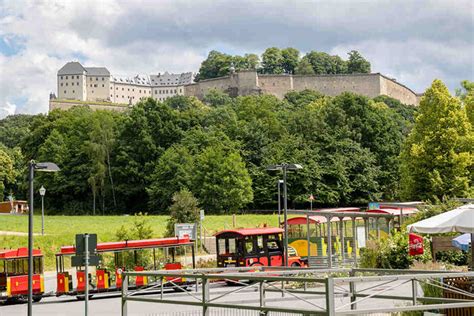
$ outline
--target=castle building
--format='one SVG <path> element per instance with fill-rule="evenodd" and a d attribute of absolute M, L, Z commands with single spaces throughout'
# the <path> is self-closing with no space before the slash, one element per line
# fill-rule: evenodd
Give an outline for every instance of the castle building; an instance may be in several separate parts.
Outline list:
<path fill-rule="evenodd" d="M 138 102 L 143 98 L 152 97 L 159 101 L 163 101 L 168 98 L 177 95 L 184 95 L 184 85 L 191 84 L 194 80 L 194 76 L 191 72 L 179 74 L 171 74 L 167 72 L 163 74 L 153 75 L 137 75 L 133 77 L 123 77 L 111 75 L 108 69 L 104 67 L 84 67 L 78 62 L 69 62 L 58 71 L 57 78 L 57 100 L 92 102 L 107 102 L 117 104 L 127 104 L 132 105 Z"/>
<path fill-rule="evenodd" d="M 160 102 L 177 95 L 192 96 L 203 99 L 208 92 L 214 89 L 221 90 L 233 97 L 257 94 L 271 94 L 281 99 L 290 91 L 315 90 L 325 95 L 335 96 L 347 91 L 373 98 L 380 95 L 385 95 L 400 100 L 403 104 L 418 105 L 420 96 L 406 86 L 393 79 L 379 73 L 359 74 L 311 75 L 297 75 L 281 74 L 275 75 L 259 74 L 254 70 L 232 72 L 227 76 L 194 82 L 194 74 L 190 72 L 178 74 L 166 73 L 155 75 L 137 75 L 133 77 L 121 77 L 113 75 L 104 67 L 84 67 L 78 62 L 69 62 L 58 71 L 57 78 L 57 98 L 54 94 L 50 94 L 50 110 L 57 108 L 66 109 L 76 105 L 87 105 L 94 109 L 107 109 L 121 111 L 145 98 L 151 97 Z"/>

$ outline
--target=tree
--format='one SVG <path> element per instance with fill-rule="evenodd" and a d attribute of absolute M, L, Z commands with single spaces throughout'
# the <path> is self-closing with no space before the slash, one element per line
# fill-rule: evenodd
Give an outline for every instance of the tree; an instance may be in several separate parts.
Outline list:
<path fill-rule="evenodd" d="M 329 74 L 333 73 L 333 69 L 335 68 L 332 63 L 333 61 L 330 55 L 326 53 L 322 52 L 312 51 L 305 56 L 309 62 L 311 64 L 315 74 Z"/>
<path fill-rule="evenodd" d="M 197 223 L 199 216 L 199 211 L 198 200 L 194 197 L 193 193 L 186 189 L 183 189 L 178 192 L 174 193 L 172 198 L 173 204 L 169 207 L 170 217 L 167 222 L 166 236 L 174 236 L 175 234 L 174 230 L 175 224 L 180 223 Z"/>
<path fill-rule="evenodd" d="M 302 75 L 313 75 L 316 73 L 315 72 L 307 56 L 304 56 L 300 61 L 295 69 L 295 74 Z"/>
<path fill-rule="evenodd" d="M 268 74 L 280 74 L 284 72 L 283 61 L 284 63 L 284 57 L 283 59 L 282 53 L 280 49 L 275 47 L 270 47 L 272 48 L 267 48 L 263 54 L 262 55 L 262 69 L 263 73 Z"/>
<path fill-rule="evenodd" d="M 6 147 L 12 148 L 20 145 L 21 141 L 27 136 L 30 131 L 30 128 L 33 122 L 35 117 L 31 115 L 19 114 L 15 114 L 17 115 L 12 115 L 0 120 L 0 143 L 3 143 Z"/>
<path fill-rule="evenodd" d="M 222 106 L 227 104 L 231 104 L 233 100 L 230 96 L 221 90 L 216 89 L 212 89 L 208 91 L 208 92 L 204 97 L 204 102 L 209 105 L 213 107 L 215 107 Z"/>
<path fill-rule="evenodd" d="M 463 80 L 461 83 L 462 88 L 460 89 L 456 89 L 456 95 L 460 98 L 463 103 L 465 108 L 472 127 L 474 127 L 474 82 L 472 82 L 468 80 Z"/>
<path fill-rule="evenodd" d="M 249 54 L 245 54 L 244 57 L 246 61 L 246 69 L 252 69 L 250 70 L 256 69 L 258 68 L 260 61 L 259 56 L 256 54 L 251 53 Z"/>
<path fill-rule="evenodd" d="M 348 53 L 349 57 L 347 64 L 347 69 L 348 73 L 370 73 L 371 71 L 371 66 L 370 62 L 365 59 L 358 51 L 352 50 L 352 51 Z"/>
<path fill-rule="evenodd" d="M 421 99 L 419 110 L 413 129 L 406 141 L 401 155 L 402 163 L 402 185 L 404 197 L 410 199 L 424 199 L 441 198 L 445 196 L 465 196 L 470 189 L 470 177 L 469 173 L 473 166 L 474 135 L 465 111 L 462 107 L 459 99 L 451 96 L 445 85 L 439 80 L 435 80 Z"/>
<path fill-rule="evenodd" d="M 251 184 L 251 179 L 239 153 L 232 150 L 227 150 L 221 146 L 209 146 L 200 154 L 196 158 L 192 191 L 196 194 L 204 209 L 214 213 L 234 212 L 252 201 L 253 195 Z"/>
<path fill-rule="evenodd" d="M 231 55 L 225 54 L 214 50 L 209 53 L 207 59 L 202 62 L 199 71 L 199 80 L 221 77 L 229 74 L 229 69 L 233 61 L 233 57 Z"/>
<path fill-rule="evenodd" d="M 6 184 L 13 182 L 14 178 L 14 175 L 13 162 L 9 155 L 8 155 L 6 151 L 5 151 L 0 148 L 0 196 L 3 202 L 4 198 L 4 190 L 6 186 Z"/>
<path fill-rule="evenodd" d="M 282 64 L 283 69 L 285 73 L 292 74 L 296 73 L 295 72 L 295 68 L 298 66 L 300 53 L 297 49 L 289 47 L 282 50 L 281 51 L 281 55 L 283 59 Z"/>
<path fill-rule="evenodd" d="M 149 208 L 158 212 L 156 213 L 161 213 L 168 208 L 171 203 L 173 194 L 183 189 L 191 187 L 191 184 L 193 172 L 193 158 L 188 149 L 182 145 L 176 144 L 166 150 L 164 154 L 160 158 L 151 177 L 150 185 L 146 188 L 149 196 Z"/>

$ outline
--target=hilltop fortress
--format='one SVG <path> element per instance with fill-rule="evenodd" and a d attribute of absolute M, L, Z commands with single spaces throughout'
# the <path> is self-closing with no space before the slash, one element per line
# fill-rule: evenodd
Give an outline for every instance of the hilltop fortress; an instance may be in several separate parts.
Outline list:
<path fill-rule="evenodd" d="M 315 90 L 325 95 L 335 96 L 347 91 L 363 95 L 371 98 L 381 95 L 386 95 L 399 100 L 403 103 L 413 105 L 418 105 L 420 96 L 404 85 L 379 73 L 361 74 L 317 75 L 297 75 L 281 74 L 275 75 L 259 74 L 254 70 L 249 70 L 236 72 L 232 71 L 228 76 L 194 82 L 194 76 L 191 72 L 179 74 L 171 74 L 167 72 L 156 75 L 137 75 L 133 77 L 120 77 L 112 75 L 105 67 L 83 67 L 79 62 L 69 62 L 58 71 L 57 78 L 57 94 L 50 93 L 49 109 L 66 109 L 78 105 L 88 106 L 94 109 L 106 109 L 122 111 L 145 98 L 151 97 L 159 101 L 163 101 L 175 95 L 193 96 L 202 99 L 210 90 L 217 89 L 226 93 L 233 97 L 249 95 L 269 94 L 281 99 L 289 91 Z"/>
<path fill-rule="evenodd" d="M 335 96 L 347 91 L 363 95 L 372 98 L 381 95 L 386 95 L 399 100 L 403 103 L 413 105 L 418 105 L 419 101 L 419 95 L 404 85 L 379 73 L 361 74 L 317 75 L 291 75 L 283 74 L 273 75 L 259 74 L 253 71 L 243 71 L 232 73 L 228 76 L 212 79 L 203 80 L 196 83 L 189 84 L 184 87 L 184 95 L 189 96 L 194 96 L 201 99 L 212 89 L 218 89 L 227 93 L 231 96 L 239 96 L 255 94 L 271 94 L 281 99 L 288 91 L 301 91 L 306 89 L 315 90 L 325 95 Z"/>

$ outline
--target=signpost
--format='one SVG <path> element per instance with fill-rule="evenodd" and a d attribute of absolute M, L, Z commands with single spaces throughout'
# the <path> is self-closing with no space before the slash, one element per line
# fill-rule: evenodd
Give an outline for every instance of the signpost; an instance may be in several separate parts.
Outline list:
<path fill-rule="evenodd" d="M 84 266 L 85 270 L 85 316 L 89 315 L 88 314 L 89 287 L 88 265 L 96 266 L 99 262 L 99 258 L 96 251 L 97 243 L 97 234 L 89 234 L 76 234 L 76 256 L 72 256 L 71 265 L 74 266 Z"/>
<path fill-rule="evenodd" d="M 195 223 L 183 223 L 179 224 L 175 224 L 175 236 L 179 238 L 184 238 L 185 234 L 189 236 L 191 240 L 196 240 L 197 238 L 196 225 Z"/>
<path fill-rule="evenodd" d="M 201 209 L 200 212 L 200 239 L 201 247 L 201 251 L 203 251 L 203 221 L 205 217 L 205 214 L 203 209 Z"/>

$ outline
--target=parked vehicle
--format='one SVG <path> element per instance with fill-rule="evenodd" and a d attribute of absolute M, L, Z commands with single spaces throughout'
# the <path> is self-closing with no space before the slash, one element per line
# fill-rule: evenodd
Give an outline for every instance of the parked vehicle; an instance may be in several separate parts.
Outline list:
<path fill-rule="evenodd" d="M 264 266 L 284 266 L 284 250 L 282 240 L 283 229 L 270 227 L 263 228 L 248 228 L 233 230 L 225 230 L 215 234 L 216 239 L 217 263 L 217 267 L 241 267 Z M 302 267 L 306 265 L 293 248 L 289 253 L 288 265 L 295 267 Z"/>
<path fill-rule="evenodd" d="M 0 250 L 0 302 L 8 301 L 12 302 L 26 300 L 28 295 L 28 248 L 20 248 L 16 249 Z M 44 292 L 43 263 L 43 256 L 40 249 L 33 249 L 33 300 L 36 302 L 40 301 Z"/>

